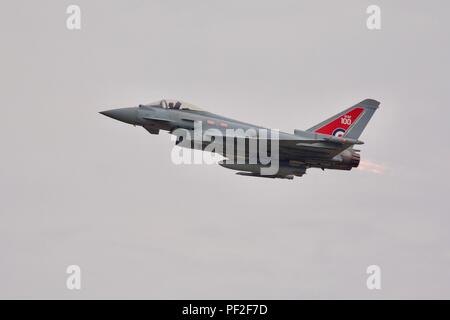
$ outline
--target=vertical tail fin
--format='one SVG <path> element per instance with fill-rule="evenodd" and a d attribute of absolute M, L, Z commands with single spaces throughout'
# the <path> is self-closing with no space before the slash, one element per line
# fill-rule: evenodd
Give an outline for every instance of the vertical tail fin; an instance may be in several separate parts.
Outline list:
<path fill-rule="evenodd" d="M 358 139 L 381 102 L 370 99 L 366 99 L 355 105 L 318 124 L 306 131 L 322 134 L 331 135 L 339 137 L 345 137 L 353 139 Z"/>

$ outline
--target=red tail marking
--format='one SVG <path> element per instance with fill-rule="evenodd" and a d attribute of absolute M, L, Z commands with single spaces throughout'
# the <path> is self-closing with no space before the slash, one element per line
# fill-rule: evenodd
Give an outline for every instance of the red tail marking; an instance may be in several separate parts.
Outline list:
<path fill-rule="evenodd" d="M 364 109 L 360 107 L 356 107 L 340 117 L 318 129 L 314 132 L 318 133 L 330 135 L 342 136 L 363 113 Z"/>

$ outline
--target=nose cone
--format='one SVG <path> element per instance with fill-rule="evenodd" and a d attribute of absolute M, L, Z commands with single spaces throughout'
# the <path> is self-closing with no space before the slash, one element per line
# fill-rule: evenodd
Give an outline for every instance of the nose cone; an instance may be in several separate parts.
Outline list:
<path fill-rule="evenodd" d="M 138 109 L 137 107 L 133 107 L 131 108 L 125 108 L 115 109 L 99 112 L 102 114 L 109 117 L 126 123 L 135 125 L 138 124 L 137 113 L 138 113 Z"/>

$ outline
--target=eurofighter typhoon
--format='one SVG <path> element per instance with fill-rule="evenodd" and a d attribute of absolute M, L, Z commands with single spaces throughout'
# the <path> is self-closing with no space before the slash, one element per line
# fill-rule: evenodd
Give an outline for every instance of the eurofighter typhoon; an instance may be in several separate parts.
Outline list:
<path fill-rule="evenodd" d="M 359 150 L 353 147 L 364 143 L 359 138 L 380 103 L 371 99 L 366 99 L 304 131 L 296 129 L 293 134 L 270 129 L 226 117 L 203 110 L 188 103 L 174 100 L 163 100 L 135 107 L 109 110 L 100 113 L 111 118 L 136 126 L 142 126 L 151 134 L 159 134 L 160 130 L 167 131 L 176 137 L 175 144 L 181 147 L 209 151 L 213 154 L 220 154 L 225 158 L 218 163 L 227 169 L 237 170 L 239 175 L 270 178 L 292 179 L 296 176 L 300 177 L 305 174 L 308 168 L 347 170 L 358 167 L 360 160 Z"/>

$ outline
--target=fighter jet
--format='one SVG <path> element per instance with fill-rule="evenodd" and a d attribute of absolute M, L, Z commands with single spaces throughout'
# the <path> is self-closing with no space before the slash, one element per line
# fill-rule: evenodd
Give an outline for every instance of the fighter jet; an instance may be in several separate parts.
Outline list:
<path fill-rule="evenodd" d="M 218 163 L 225 168 L 236 170 L 239 175 L 256 177 L 292 179 L 296 176 L 300 177 L 305 174 L 308 168 L 347 170 L 358 167 L 360 160 L 360 150 L 354 149 L 355 145 L 364 144 L 359 138 L 380 103 L 372 99 L 367 99 L 358 103 L 306 130 L 295 129 L 293 133 L 274 131 L 267 128 L 228 118 L 199 108 L 191 104 L 176 100 L 164 100 L 129 108 L 122 108 L 104 111 L 99 113 L 128 124 L 145 128 L 151 134 L 158 134 L 161 130 L 166 131 L 176 136 L 176 145 L 187 148 L 205 150 L 212 141 L 222 148 L 214 148 L 213 152 L 220 154 L 225 158 Z M 262 173 L 270 165 L 267 161 L 263 162 L 260 156 L 261 149 L 265 149 L 268 158 L 277 163 L 276 172 Z M 199 136 L 195 131 L 200 129 L 204 134 Z M 256 150 L 252 150 L 251 145 L 257 145 Z M 263 135 L 265 129 L 268 133 Z"/>

